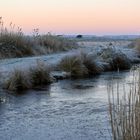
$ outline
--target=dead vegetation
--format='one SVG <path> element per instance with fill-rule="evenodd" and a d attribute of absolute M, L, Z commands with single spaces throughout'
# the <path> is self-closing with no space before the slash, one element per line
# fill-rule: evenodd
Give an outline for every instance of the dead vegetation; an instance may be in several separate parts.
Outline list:
<path fill-rule="evenodd" d="M 76 47 L 78 45 L 73 41 L 59 36 L 53 35 L 49 33 L 45 35 L 41 35 L 39 34 L 39 30 L 35 29 L 34 30 L 33 36 L 25 36 L 21 28 L 18 27 L 17 30 L 14 24 L 10 23 L 10 27 L 9 28 L 5 27 L 2 18 L 0 18 L 0 58 L 12 58 L 30 56 L 39 55 L 64 51 L 71 49 Z"/>
<path fill-rule="evenodd" d="M 68 72 L 70 72 L 72 77 L 82 77 L 88 74 L 88 70 L 83 63 L 83 62 L 80 56 L 76 55 L 72 55 L 74 56 L 67 56 L 62 59 L 59 66 L 61 70 Z"/>
<path fill-rule="evenodd" d="M 52 78 L 51 78 L 49 69 L 46 64 L 42 61 L 37 61 L 37 65 L 34 67 L 29 68 L 29 70 L 24 71 L 16 69 L 11 74 L 11 75 L 5 82 L 3 86 L 4 89 L 6 89 L 10 91 L 20 91 L 29 89 L 33 89 L 37 87 L 40 87 L 41 86 L 50 84 L 52 82 Z"/>
<path fill-rule="evenodd" d="M 31 82 L 28 76 L 24 71 L 15 69 L 14 71 L 9 78 L 5 81 L 4 86 L 4 88 L 10 91 L 20 91 L 30 89 L 32 86 Z"/>
<path fill-rule="evenodd" d="M 120 50 L 115 49 L 117 48 L 110 47 L 106 49 L 105 49 L 100 56 L 101 57 L 103 61 L 107 62 L 109 64 L 107 68 L 109 72 L 110 71 L 123 70 L 124 70 L 128 69 L 132 66 L 131 61 L 126 55 L 127 54 L 125 54 Z"/>
<path fill-rule="evenodd" d="M 29 75 L 31 80 L 32 86 L 33 87 L 44 85 L 46 85 L 50 83 L 51 83 L 50 71 L 48 66 L 46 65 L 45 64 L 43 61 L 39 61 L 38 59 L 37 64 L 35 67 L 31 68 L 30 67 L 30 71 Z"/>
<path fill-rule="evenodd" d="M 139 72 L 136 72 L 133 76 L 133 80 L 132 84 L 128 85 L 130 90 L 128 94 L 125 90 L 125 88 L 123 88 L 124 90 L 119 89 L 119 82 L 117 85 L 117 90 L 112 86 L 109 87 L 109 110 L 110 120 L 112 131 L 112 139 L 115 140 L 139 140 L 140 138 L 140 79 Z M 122 94 L 124 95 L 121 95 Z"/>
<path fill-rule="evenodd" d="M 60 69 L 67 72 L 70 72 L 72 77 L 82 77 L 90 75 L 95 75 L 100 73 L 104 70 L 103 69 L 102 65 L 99 64 L 95 61 L 97 60 L 94 60 L 92 56 L 87 55 L 89 54 L 84 54 L 80 53 L 82 54 L 73 55 L 64 57 L 61 61 L 59 65 Z"/>

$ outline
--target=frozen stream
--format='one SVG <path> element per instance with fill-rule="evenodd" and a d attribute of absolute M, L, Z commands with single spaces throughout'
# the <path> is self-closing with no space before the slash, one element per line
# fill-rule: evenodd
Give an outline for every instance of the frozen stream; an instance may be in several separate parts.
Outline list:
<path fill-rule="evenodd" d="M 5 99 L 3 103 L 0 104 L 0 139 L 3 140 L 110 140 L 110 129 L 108 113 L 108 101 L 107 86 L 112 80 L 110 79 L 114 78 L 113 83 L 115 86 L 117 81 L 118 81 L 127 85 L 131 82 L 132 76 L 129 71 L 119 73 L 115 72 L 109 73 L 111 72 L 104 73 L 97 77 L 81 80 L 65 80 L 54 83 L 53 84 L 38 91 L 28 91 L 28 93 L 16 94 L 12 95 L 1 91 L 1 95 Z"/>
<path fill-rule="evenodd" d="M 25 93 L 12 94 L 7 92 L 0 89 L 0 95 L 3 99 L 3 101 L 0 105 L 0 140 L 111 140 L 111 135 L 108 112 L 108 98 L 107 85 L 114 79 L 112 84 L 116 85 L 118 80 L 120 84 L 120 88 L 122 88 L 125 82 L 126 86 L 130 84 L 132 79 L 132 74 L 128 71 L 119 73 L 119 76 L 117 72 L 109 72 L 103 73 L 99 76 L 87 79 L 75 80 L 64 80 L 54 83 L 49 86 L 45 87 L 41 90 L 36 91 L 32 90 Z M 68 52 L 38 57 L 33 57 L 14 59 L 0 60 L 0 73 L 4 76 L 11 72 L 14 68 L 18 68 L 23 69 L 35 64 L 35 61 L 38 59 L 44 60 L 47 64 L 56 64 L 66 55 L 75 53 L 80 51 L 78 50 L 72 50 Z M 100 52 L 101 48 L 105 48 L 107 44 L 91 44 L 93 43 L 86 44 L 82 43 L 80 50 L 84 52 Z M 124 48 L 123 51 L 129 55 L 131 59 L 135 57 L 135 52 L 132 51 L 132 49 Z M 122 45 L 118 43 L 114 46 L 117 48 Z"/>

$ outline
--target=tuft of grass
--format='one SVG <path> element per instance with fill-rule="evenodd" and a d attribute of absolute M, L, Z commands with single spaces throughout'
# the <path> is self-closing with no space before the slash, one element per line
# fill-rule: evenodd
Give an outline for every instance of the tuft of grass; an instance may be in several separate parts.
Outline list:
<path fill-rule="evenodd" d="M 83 62 L 80 56 L 76 55 L 72 55 L 74 56 L 65 56 L 61 61 L 59 66 L 61 70 L 68 72 L 70 72 L 72 77 L 82 77 L 88 74 L 88 70 L 87 69 L 83 63 Z"/>
<path fill-rule="evenodd" d="M 31 79 L 32 85 L 33 87 L 45 85 L 51 83 L 50 71 L 48 67 L 45 65 L 43 61 L 39 61 L 38 59 L 37 64 L 38 65 L 34 68 L 30 68 L 30 74 L 29 74 Z"/>
<path fill-rule="evenodd" d="M 131 63 L 129 59 L 124 55 L 116 55 L 110 62 L 111 69 L 114 70 L 127 70 L 127 69 L 131 68 Z"/>
<path fill-rule="evenodd" d="M 83 63 L 88 70 L 89 75 L 94 75 L 99 74 L 104 71 L 104 68 L 101 64 L 97 63 L 97 61 L 95 57 L 93 56 L 95 55 L 82 54 L 83 58 Z"/>
<path fill-rule="evenodd" d="M 39 87 L 41 86 L 50 84 L 52 82 L 52 78 L 50 77 L 50 73 L 49 68 L 45 65 L 43 61 L 37 61 L 37 65 L 34 67 L 30 67 L 29 70 L 24 71 L 15 69 L 14 71 L 8 79 L 6 80 L 4 84 L 4 88 L 10 91 L 21 91 L 35 88 L 39 86 Z"/>
<path fill-rule="evenodd" d="M 123 90 L 123 94 L 121 97 L 121 92 L 122 92 L 119 88 L 119 83 L 117 86 L 117 91 L 115 92 L 113 87 L 110 87 L 109 90 L 109 112 L 110 120 L 112 131 L 112 139 L 115 140 L 139 140 L 140 138 L 140 76 L 139 72 L 135 72 L 137 73 L 133 75 L 133 81 L 131 85 L 129 85 L 130 90 L 128 94 L 125 90 Z M 114 96 L 116 95 L 117 97 Z"/>
<path fill-rule="evenodd" d="M 90 55 L 83 53 L 79 54 L 78 54 L 64 57 L 61 61 L 59 66 L 61 70 L 68 72 L 70 72 L 72 77 L 81 77 L 91 75 L 95 75 L 100 73 L 105 70 L 104 69 L 102 65 L 96 62 L 96 58 L 95 60 L 94 55 Z"/>
<path fill-rule="evenodd" d="M 131 66 L 131 62 L 127 56 L 122 51 L 112 47 L 110 47 L 104 50 L 103 51 L 101 55 L 101 57 L 103 60 L 104 61 L 110 64 L 109 65 L 109 67 L 108 65 L 107 70 L 113 71 L 120 70 L 125 70 L 130 68 Z"/>
<path fill-rule="evenodd" d="M 11 91 L 15 91 L 26 90 L 31 88 L 31 84 L 29 79 L 27 75 L 23 71 L 19 70 L 15 69 L 17 70 L 14 70 L 14 71 L 8 80 L 5 82 L 4 87 L 6 89 Z"/>

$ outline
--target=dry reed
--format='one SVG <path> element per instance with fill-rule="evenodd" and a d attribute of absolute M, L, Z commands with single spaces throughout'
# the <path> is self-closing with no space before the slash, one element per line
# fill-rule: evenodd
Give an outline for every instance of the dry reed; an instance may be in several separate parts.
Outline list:
<path fill-rule="evenodd" d="M 112 139 L 115 140 L 140 140 L 140 79 L 139 72 L 136 71 L 133 75 L 133 81 L 129 86 L 129 93 L 126 92 L 125 86 L 123 86 L 123 90 L 121 91 L 119 86 L 120 86 L 118 82 L 117 85 L 117 89 L 114 88 L 113 86 L 109 87 L 108 92 L 109 90 L 109 110 L 110 120 L 112 131 Z M 121 94 L 123 91 L 123 95 Z M 114 91 L 116 90 L 116 92 Z"/>

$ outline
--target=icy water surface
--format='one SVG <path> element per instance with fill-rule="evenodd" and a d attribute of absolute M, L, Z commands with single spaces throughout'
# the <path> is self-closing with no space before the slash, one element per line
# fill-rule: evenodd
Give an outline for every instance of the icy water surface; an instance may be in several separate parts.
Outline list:
<path fill-rule="evenodd" d="M 118 75 L 115 71 L 114 73 L 105 73 L 95 78 L 91 78 L 82 80 L 65 80 L 57 82 L 41 90 L 33 91 L 29 91 L 26 93 L 19 93 L 21 95 L 4 93 L 2 90 L 0 94 L 5 99 L 0 105 L 0 140 L 110 140 L 111 136 L 108 113 L 108 101 L 107 86 L 114 78 L 114 86 L 118 80 L 123 84 L 124 83 L 129 84 L 131 80 L 132 76 L 129 72 L 122 72 Z"/>

